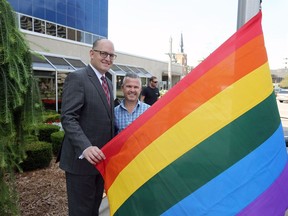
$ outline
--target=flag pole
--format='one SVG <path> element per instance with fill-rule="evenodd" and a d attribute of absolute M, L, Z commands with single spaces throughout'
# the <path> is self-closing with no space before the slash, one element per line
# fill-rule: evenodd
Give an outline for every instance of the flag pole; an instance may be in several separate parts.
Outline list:
<path fill-rule="evenodd" d="M 261 4 L 262 0 L 238 0 L 238 13 L 237 26 L 237 30 L 242 26 L 249 20 L 258 13 L 261 8 Z"/>

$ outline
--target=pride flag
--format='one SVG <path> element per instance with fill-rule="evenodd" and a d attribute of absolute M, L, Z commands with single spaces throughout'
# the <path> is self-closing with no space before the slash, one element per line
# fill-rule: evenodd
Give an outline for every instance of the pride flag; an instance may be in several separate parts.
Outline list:
<path fill-rule="evenodd" d="M 261 24 L 262 13 L 260 12 L 249 21 L 213 53 L 135 121 L 106 145 L 102 149 L 107 159 L 96 166 L 105 179 L 105 187 L 108 197 L 111 215 L 131 216 L 144 215 L 150 216 L 157 215 L 210 215 L 214 216 L 239 215 L 283 216 L 285 211 L 288 207 L 288 174 L 287 155 L 282 127 L 278 111 L 270 73 Z"/>

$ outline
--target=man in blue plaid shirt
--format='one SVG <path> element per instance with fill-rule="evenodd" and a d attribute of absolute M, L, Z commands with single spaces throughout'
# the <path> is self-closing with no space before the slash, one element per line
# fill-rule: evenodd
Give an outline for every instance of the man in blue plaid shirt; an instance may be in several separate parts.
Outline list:
<path fill-rule="evenodd" d="M 121 88 L 124 95 L 124 99 L 121 101 L 119 105 L 114 108 L 115 121 L 116 133 L 120 132 L 124 129 L 143 113 L 145 111 L 151 106 L 139 100 L 139 98 L 141 91 L 142 84 L 141 83 L 141 79 L 137 74 L 128 72 L 125 76 Z"/>

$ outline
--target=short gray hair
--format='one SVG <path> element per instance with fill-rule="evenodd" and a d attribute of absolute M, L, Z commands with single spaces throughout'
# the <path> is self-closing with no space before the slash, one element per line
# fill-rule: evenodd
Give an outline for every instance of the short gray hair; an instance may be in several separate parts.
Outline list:
<path fill-rule="evenodd" d="M 122 87 L 125 83 L 127 78 L 138 79 L 140 83 L 140 86 L 141 88 L 142 84 L 141 78 L 138 76 L 139 75 L 133 72 L 127 72 L 123 80 Z"/>

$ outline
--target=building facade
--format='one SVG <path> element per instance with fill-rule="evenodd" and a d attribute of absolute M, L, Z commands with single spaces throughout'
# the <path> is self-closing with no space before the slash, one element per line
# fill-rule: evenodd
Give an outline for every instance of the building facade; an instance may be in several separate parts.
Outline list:
<path fill-rule="evenodd" d="M 21 31 L 24 33 L 33 54 L 33 69 L 35 76 L 39 78 L 39 85 L 43 100 L 47 102 L 53 101 L 56 102 L 56 109 L 58 112 L 58 102 L 61 102 L 62 86 L 68 72 L 72 72 L 79 68 L 83 67 L 89 63 L 89 51 L 94 41 L 98 38 L 109 38 L 108 29 L 108 0 L 8 0 L 15 12 L 18 25 Z M 109 77 L 112 81 L 114 85 L 114 98 L 123 96 L 120 90 L 121 83 L 127 71 L 132 71 L 138 74 L 142 79 L 143 85 L 146 85 L 149 77 L 156 76 L 159 81 L 159 88 L 167 89 L 167 81 L 168 61 L 166 62 L 156 60 L 131 54 L 116 50 L 117 57 L 112 68 L 109 72 Z M 180 80 L 183 75 L 183 66 L 180 64 L 172 64 L 172 86 Z M 117 47 L 117 41 L 113 41 L 116 47 Z"/>

